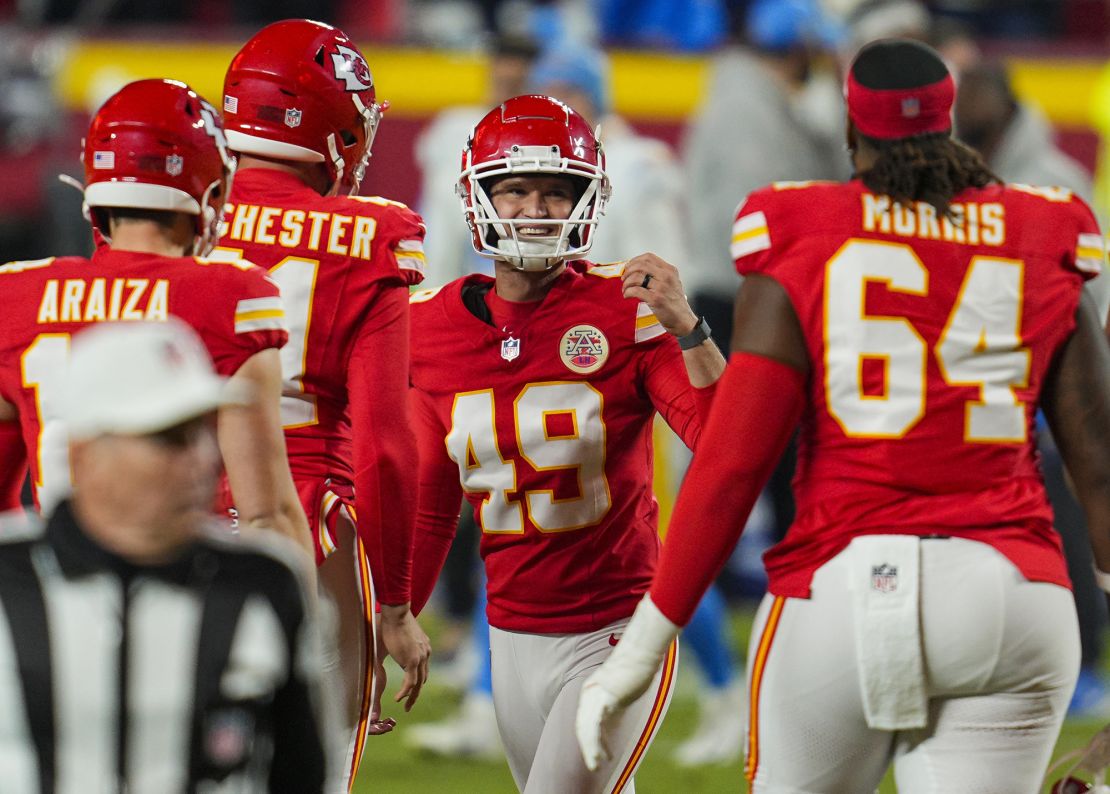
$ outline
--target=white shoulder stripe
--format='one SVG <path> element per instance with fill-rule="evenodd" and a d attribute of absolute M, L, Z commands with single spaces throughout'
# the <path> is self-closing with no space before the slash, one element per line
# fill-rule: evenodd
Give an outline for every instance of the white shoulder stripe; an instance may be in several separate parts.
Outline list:
<path fill-rule="evenodd" d="M 399 252 L 404 251 L 408 251 L 423 252 L 423 241 L 419 239 L 403 239 L 398 241 L 396 250 Z"/>
<path fill-rule="evenodd" d="M 730 247 L 730 252 L 732 259 L 736 260 L 748 255 L 771 248 L 771 241 L 769 236 L 766 232 L 739 240 L 734 239 Z"/>
<path fill-rule="evenodd" d="M 1088 248 L 1103 249 L 1103 239 L 1102 235 L 1095 233 L 1082 233 L 1078 235 L 1078 247 L 1083 248 Z"/>
<path fill-rule="evenodd" d="M 283 310 L 283 306 L 281 298 L 277 296 L 271 296 L 239 300 L 237 304 L 236 309 L 236 315 L 251 312 L 273 310 Z"/>
<path fill-rule="evenodd" d="M 425 257 L 421 254 L 407 254 L 403 252 L 395 252 L 397 264 L 400 269 L 412 270 L 424 274 L 425 272 Z"/>
<path fill-rule="evenodd" d="M 1087 273 L 1100 274 L 1102 267 L 1102 259 L 1094 257 L 1086 257 L 1078 256 L 1075 263 L 1077 269 Z"/>
<path fill-rule="evenodd" d="M 639 343 L 647 341 L 655 338 L 666 333 L 666 331 L 658 321 L 642 328 L 637 328 L 635 334 L 634 342 Z"/>
<path fill-rule="evenodd" d="M 1104 238 L 1099 234 L 1093 233 L 1082 233 L 1078 235 L 1076 253 L 1076 267 L 1083 272 L 1098 274 L 1102 268 L 1106 254 Z"/>
<path fill-rule="evenodd" d="M 733 226 L 733 237 L 757 229 L 767 229 L 767 222 L 765 214 L 761 211 L 757 211 L 742 216 L 737 219 Z"/>
<path fill-rule="evenodd" d="M 770 248 L 771 243 L 769 231 L 765 215 L 761 210 L 740 217 L 734 224 L 730 247 L 730 254 L 734 260 L 753 253 Z"/>

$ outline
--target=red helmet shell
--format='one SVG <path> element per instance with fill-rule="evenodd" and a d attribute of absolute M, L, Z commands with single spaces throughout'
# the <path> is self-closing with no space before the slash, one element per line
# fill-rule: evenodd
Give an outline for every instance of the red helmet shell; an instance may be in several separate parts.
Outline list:
<path fill-rule="evenodd" d="M 341 30 L 319 22 L 297 19 L 274 23 L 260 30 L 234 57 L 224 80 L 224 119 L 231 147 L 236 151 L 288 160 L 325 163 L 332 185 L 345 181 L 354 191 L 363 174 L 383 107 L 377 103 L 372 75 L 361 51 Z"/>
<path fill-rule="evenodd" d="M 85 200 L 90 208 L 124 207 L 183 212 L 198 215 L 198 236 L 214 230 L 229 192 L 235 161 L 228 149 L 218 111 L 183 82 L 149 78 L 130 83 L 106 101 L 93 118 L 84 142 Z M 106 236 L 109 231 L 93 212 L 94 225 Z"/>
<path fill-rule="evenodd" d="M 559 261 L 578 257 L 589 249 L 594 227 L 608 200 L 610 189 L 601 142 L 584 118 L 566 104 L 548 96 L 524 95 L 510 99 L 488 113 L 475 127 L 462 154 L 462 167 L 458 189 L 472 233 L 472 241 L 476 251 L 484 256 L 503 258 L 504 251 L 490 244 L 487 234 L 491 225 L 504 230 L 506 224 L 497 218 L 482 183 L 489 178 L 510 174 L 561 174 L 586 180 L 587 186 L 564 228 L 558 249 L 548 257 L 547 268 Z M 517 263 L 526 270 L 532 267 Z"/>

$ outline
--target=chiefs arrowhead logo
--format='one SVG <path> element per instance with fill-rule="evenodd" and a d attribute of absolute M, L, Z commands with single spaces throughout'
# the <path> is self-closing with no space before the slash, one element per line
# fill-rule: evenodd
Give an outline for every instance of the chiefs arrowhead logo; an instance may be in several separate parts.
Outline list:
<path fill-rule="evenodd" d="M 336 78 L 344 82 L 346 90 L 354 92 L 369 89 L 373 87 L 372 77 L 368 66 L 362 56 L 352 48 L 337 44 L 337 52 L 330 54 Z"/>

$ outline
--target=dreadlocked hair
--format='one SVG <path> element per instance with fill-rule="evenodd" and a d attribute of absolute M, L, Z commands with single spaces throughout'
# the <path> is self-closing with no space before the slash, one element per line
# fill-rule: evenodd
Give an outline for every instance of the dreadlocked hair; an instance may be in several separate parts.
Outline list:
<path fill-rule="evenodd" d="M 968 188 L 981 188 L 993 183 L 1002 183 L 1001 179 L 992 172 L 980 155 L 945 131 L 888 140 L 859 135 L 878 155 L 873 165 L 859 176 L 864 185 L 873 193 L 889 196 L 906 207 L 917 201 L 927 202 L 937 210 L 938 216 L 951 217 L 949 204 L 954 196 Z"/>

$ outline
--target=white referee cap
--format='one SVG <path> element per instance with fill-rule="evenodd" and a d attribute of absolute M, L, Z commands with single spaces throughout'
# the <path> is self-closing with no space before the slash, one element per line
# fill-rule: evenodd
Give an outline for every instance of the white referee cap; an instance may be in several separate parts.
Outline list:
<path fill-rule="evenodd" d="M 98 323 L 74 336 L 60 405 L 63 419 L 71 439 L 86 439 L 106 434 L 143 435 L 157 432 L 205 414 L 223 405 L 246 403 L 246 395 L 231 388 L 226 379 L 216 375 L 210 358 L 198 335 L 184 322 L 172 317 L 165 322 Z"/>

